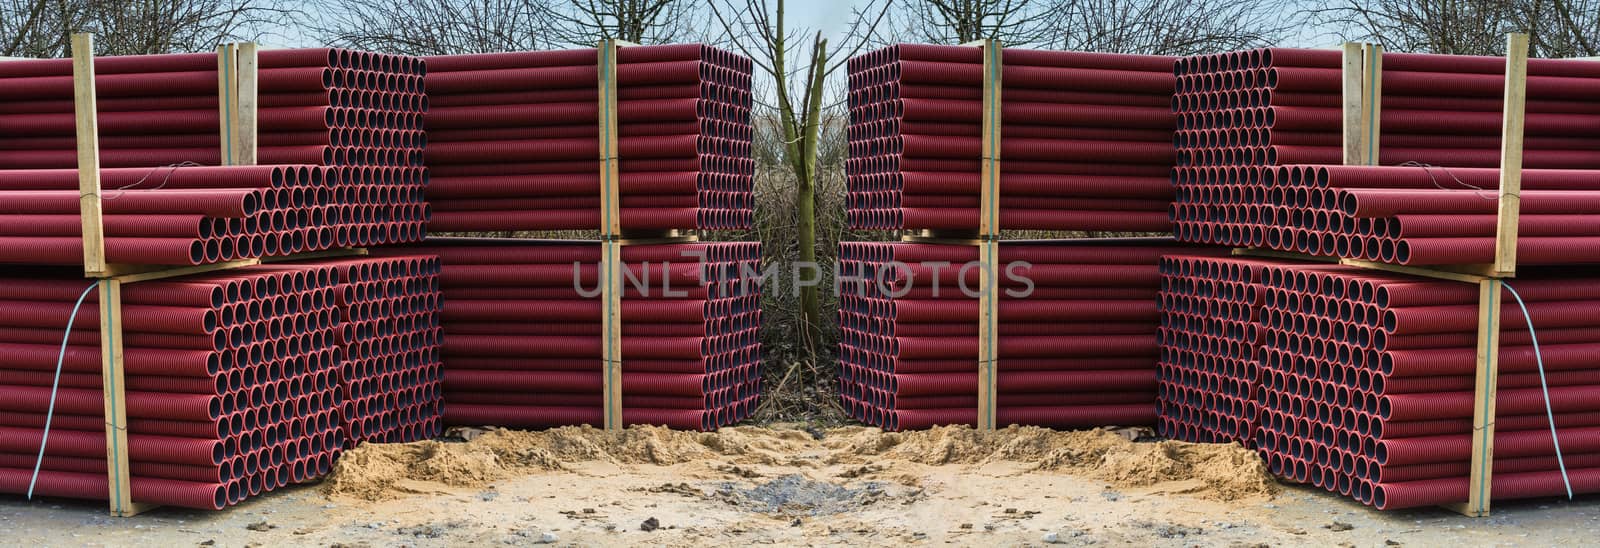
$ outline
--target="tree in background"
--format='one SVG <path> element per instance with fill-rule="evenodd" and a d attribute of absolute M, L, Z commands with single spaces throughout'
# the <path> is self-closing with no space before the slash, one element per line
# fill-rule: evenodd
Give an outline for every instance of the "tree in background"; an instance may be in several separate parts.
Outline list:
<path fill-rule="evenodd" d="M 766 257 L 775 263 L 817 267 L 805 272 L 794 272 L 795 277 L 813 280 L 824 287 L 831 277 L 818 259 L 818 191 L 818 180 L 835 177 L 842 182 L 844 116 L 840 114 L 842 101 L 829 101 L 827 82 L 850 59 L 870 44 L 878 26 L 887 19 L 889 5 L 870 2 L 854 10 L 852 21 L 842 40 L 844 47 L 831 49 L 821 33 L 790 27 L 784 0 L 719 0 L 708 5 L 720 32 L 719 42 L 753 60 L 758 82 L 767 81 L 756 91 L 755 131 L 768 137 L 758 139 L 757 148 L 769 147 L 776 171 L 757 174 L 758 180 L 780 175 L 793 199 L 792 208 L 776 214 L 769 222 L 778 223 L 792 211 L 792 227 L 775 230 L 766 238 L 793 236 L 795 257 Z M 777 326 L 789 345 L 810 358 L 776 365 L 783 368 L 769 386 L 769 393 L 783 392 L 791 381 L 804 388 L 827 384 L 832 377 L 817 370 L 819 343 L 824 332 L 818 285 L 804 285 L 799 288 L 798 308 L 789 318 L 776 318 L 792 325 Z M 818 158 L 826 154 L 838 161 L 833 165 L 821 166 Z M 842 207 L 832 221 L 842 224 Z M 779 268 L 782 277 L 788 277 L 792 271 Z M 767 293 L 786 293 L 782 290 L 767 289 Z M 831 248 L 822 253 L 831 258 Z"/>
<path fill-rule="evenodd" d="M 571 0 L 553 10 L 553 20 L 556 24 L 550 30 L 563 42 L 589 48 L 605 37 L 641 44 L 663 44 L 699 40 L 705 29 L 697 25 L 701 8 L 698 2 L 687 0 Z"/>
<path fill-rule="evenodd" d="M 568 47 L 592 47 L 603 38 L 615 38 L 642 44 L 668 43 L 694 38 L 700 30 L 695 26 L 697 5 L 693 0 L 309 0 L 319 5 L 322 23 L 313 25 L 326 43 L 359 49 L 421 55 L 547 50 Z"/>
<path fill-rule="evenodd" d="M 1010 46 L 1042 46 L 1054 42 L 1052 21 L 1059 17 L 1058 9 L 1061 3 L 1053 0 L 905 0 L 898 3 L 893 13 L 895 26 L 901 39 L 914 42 L 941 44 L 960 44 L 987 39 L 999 39 L 1001 43 Z"/>
<path fill-rule="evenodd" d="M 1160 55 L 1185 55 L 1236 50 L 1277 44 L 1285 38 L 1294 27 L 1290 15 L 1293 6 L 1281 0 L 1064 0 L 1055 8 L 1052 29 L 1056 40 L 1047 44 L 1050 49 Z"/>
<path fill-rule="evenodd" d="M 70 54 L 69 35 L 76 32 L 95 32 L 98 54 L 115 55 L 208 51 L 225 42 L 258 39 L 292 26 L 298 10 L 290 0 L 0 0 L 0 55 L 19 57 L 64 57 Z"/>
<path fill-rule="evenodd" d="M 1293 5 L 1275 0 L 903 0 L 896 9 L 897 33 L 899 39 L 930 43 L 959 44 L 987 38 L 998 38 L 1007 46 L 1103 52 L 1179 55 L 1232 50 L 1278 43 L 1288 32 Z"/>
<path fill-rule="evenodd" d="M 1600 0 L 1517 0 L 1487 1 L 1433 0 L 1343 0 L 1327 4 L 1319 3 L 1304 9 L 1310 23 L 1327 27 L 1342 38 L 1378 42 L 1393 51 L 1478 55 L 1503 55 L 1506 32 L 1524 32 L 1530 35 L 1530 55 L 1536 57 L 1588 57 L 1600 55 Z"/>

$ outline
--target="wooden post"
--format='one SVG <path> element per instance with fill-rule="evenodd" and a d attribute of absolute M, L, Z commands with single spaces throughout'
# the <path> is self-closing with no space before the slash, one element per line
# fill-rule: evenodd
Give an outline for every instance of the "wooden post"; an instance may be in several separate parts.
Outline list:
<path fill-rule="evenodd" d="M 994 430 L 997 426 L 997 396 L 999 272 L 998 250 L 1001 228 L 999 214 L 1001 162 L 1003 45 L 996 39 L 987 39 L 979 43 L 983 53 L 982 125 L 981 132 L 982 151 L 980 173 L 981 183 L 978 255 L 980 263 L 978 401 L 976 426 L 980 430 Z"/>
<path fill-rule="evenodd" d="M 1363 44 L 1364 68 L 1362 78 L 1362 100 L 1363 134 L 1362 145 L 1365 149 L 1364 156 L 1366 165 L 1377 165 L 1381 164 L 1380 156 L 1382 85 L 1382 46 L 1375 44 Z"/>
<path fill-rule="evenodd" d="M 257 50 L 255 43 L 220 44 L 217 49 L 218 64 L 219 128 L 221 140 L 221 165 L 252 165 L 256 164 L 257 122 L 258 109 Z"/>
<path fill-rule="evenodd" d="M 93 53 L 93 35 L 86 33 L 72 34 L 71 40 L 76 128 L 77 162 L 80 188 L 80 212 L 82 228 L 85 277 L 102 277 L 108 272 L 105 255 L 98 142 L 97 101 Z"/>
<path fill-rule="evenodd" d="M 1348 165 L 1366 165 L 1365 155 L 1362 104 L 1363 93 L 1362 78 L 1365 65 L 1362 44 L 1355 42 L 1344 42 L 1342 49 L 1342 92 L 1343 164 Z"/>
<path fill-rule="evenodd" d="M 234 134 L 231 140 L 234 165 L 257 165 L 259 92 L 258 69 L 258 49 L 256 43 L 250 42 L 236 44 L 235 57 L 236 61 L 235 80 L 236 106 L 235 117 L 231 124 L 234 129 Z"/>
<path fill-rule="evenodd" d="M 100 342 L 102 353 L 102 377 L 105 424 L 109 512 L 116 517 L 129 517 L 154 507 L 136 503 L 132 499 L 129 465 L 125 377 L 124 373 L 121 307 L 121 281 L 114 279 L 102 279 L 98 281 L 100 327 Z"/>
<path fill-rule="evenodd" d="M 236 117 L 238 96 L 236 72 L 236 46 L 230 43 L 217 45 L 218 112 L 219 116 L 220 165 L 235 165 L 234 150 L 235 129 L 232 124 Z"/>
<path fill-rule="evenodd" d="M 1465 515 L 1476 517 L 1489 516 L 1491 509 L 1498 372 L 1498 356 L 1502 301 L 1500 297 L 1504 278 L 1515 277 L 1525 115 L 1528 38 L 1526 34 L 1508 34 L 1500 181 L 1496 236 L 1496 255 L 1491 269 L 1492 277 L 1480 282 L 1479 323 L 1475 386 L 1472 453 L 1470 462 L 1468 502 L 1449 507 Z"/>
<path fill-rule="evenodd" d="M 1502 280 L 1490 278 L 1479 281 L 1479 334 L 1476 353 L 1475 390 L 1472 441 L 1469 475 L 1468 501 L 1446 506 L 1450 509 L 1470 517 L 1489 516 L 1492 482 L 1498 367 L 1499 335 L 1501 303 L 1500 296 Z"/>
<path fill-rule="evenodd" d="M 616 65 L 618 42 L 613 39 L 603 39 L 598 46 L 597 56 L 598 74 L 600 163 L 601 187 L 601 234 L 602 257 L 600 278 L 603 303 L 603 388 L 604 428 L 609 431 L 624 428 L 622 413 L 622 370 L 621 321 L 622 279 L 620 210 Z"/>
<path fill-rule="evenodd" d="M 1517 259 L 1517 246 L 1524 139 L 1528 38 L 1526 34 L 1512 33 L 1508 37 L 1500 180 L 1494 270 L 1500 276 L 1510 277 L 1515 275 Z"/>

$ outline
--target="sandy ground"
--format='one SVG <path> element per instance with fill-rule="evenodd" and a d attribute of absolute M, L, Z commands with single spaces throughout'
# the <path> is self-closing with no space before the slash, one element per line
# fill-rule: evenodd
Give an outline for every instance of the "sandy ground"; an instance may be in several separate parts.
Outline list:
<path fill-rule="evenodd" d="M 1278 485 L 1268 480 L 1248 452 L 1231 447 L 1125 440 L 1137 434 L 1014 429 L 987 436 L 956 428 L 909 434 L 884 434 L 864 427 L 817 431 L 735 428 L 713 435 L 635 428 L 620 436 L 582 428 L 538 433 L 492 431 L 465 442 L 363 447 L 346 458 L 330 480 L 263 496 L 222 513 L 162 509 L 131 519 L 106 518 L 102 504 L 0 497 L 0 537 L 9 546 L 107 545 L 328 546 L 605 545 L 714 546 L 777 545 L 1107 545 L 1206 546 L 1317 545 L 1391 546 L 1591 544 L 1600 532 L 1600 499 L 1551 500 L 1499 505 L 1493 518 L 1474 520 L 1436 509 L 1380 513 L 1318 490 Z"/>

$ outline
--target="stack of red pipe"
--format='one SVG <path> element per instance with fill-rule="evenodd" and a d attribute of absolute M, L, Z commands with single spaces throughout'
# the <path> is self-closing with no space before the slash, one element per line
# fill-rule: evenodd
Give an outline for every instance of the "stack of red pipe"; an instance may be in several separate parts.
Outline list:
<path fill-rule="evenodd" d="M 1261 406 L 1255 444 L 1275 473 L 1346 495 L 1383 510 L 1466 501 L 1473 426 L 1478 289 L 1474 284 L 1410 278 L 1342 267 L 1283 265 L 1260 268 Z M 1565 495 L 1540 380 L 1548 381 L 1548 398 L 1573 493 L 1600 493 L 1600 405 L 1592 395 L 1600 388 L 1600 375 L 1593 366 L 1600 339 L 1592 326 L 1593 309 L 1600 304 L 1600 280 L 1582 272 L 1522 272 L 1511 284 L 1527 303 L 1527 318 L 1509 292 L 1505 292 L 1501 327 L 1492 495 L 1495 500 Z M 1529 319 L 1538 333 L 1536 349 Z"/>
<path fill-rule="evenodd" d="M 305 229 L 300 246 L 308 250 L 420 240 L 428 212 L 421 192 L 427 181 L 422 164 L 422 115 L 427 107 L 423 63 L 417 58 L 329 49 L 260 51 L 258 163 L 265 165 L 311 165 L 331 167 L 320 191 L 291 196 L 279 229 Z M 100 156 L 104 168 L 140 168 L 103 181 L 107 213 L 203 216 L 211 212 L 197 207 L 157 209 L 115 204 L 114 196 L 126 194 L 130 203 L 150 200 L 142 194 L 182 189 L 185 195 L 171 195 L 177 202 L 238 199 L 237 189 L 274 188 L 264 180 L 243 181 L 233 172 L 180 177 L 165 166 L 214 165 L 232 161 L 221 152 L 217 55 L 206 53 L 96 58 Z M 23 169 L 0 182 L 0 191 L 76 191 L 77 152 L 71 63 L 68 59 L 9 61 L 0 66 L 0 126 L 8 136 L 0 139 L 0 172 Z M 56 194 L 8 196 L 0 201 L 39 200 L 39 208 L 19 213 L 57 215 L 75 212 L 62 210 Z M 190 246 L 174 242 L 160 246 L 164 261 L 137 260 L 144 264 L 190 264 Z M 40 242 L 20 251 L 39 256 L 74 255 L 63 242 Z M 123 220 L 130 236 L 146 236 L 147 222 Z M 21 232 L 13 226 L 5 236 L 60 236 L 35 232 Z M 221 260 L 221 251 L 202 253 L 202 262 Z M 21 262 L 64 262 L 24 257 Z"/>
<path fill-rule="evenodd" d="M 331 259 L 312 263 L 332 270 L 338 276 L 334 288 L 341 320 L 338 343 L 343 351 L 339 365 L 343 426 L 348 448 L 362 442 L 401 443 L 433 438 L 442 433 L 442 366 L 440 358 L 440 320 L 439 259 L 429 255 L 403 255 L 379 258 Z"/>
<path fill-rule="evenodd" d="M 599 289 L 601 243 L 580 241 L 431 238 L 424 244 L 386 252 L 437 254 L 441 261 L 445 422 L 452 424 L 539 427 L 603 423 L 602 304 Z M 756 243 L 722 242 L 625 246 L 621 329 L 623 421 L 630 424 L 653 424 L 708 431 L 744 419 L 754 410 L 759 390 L 759 247 Z"/>
<path fill-rule="evenodd" d="M 1000 225 L 1009 229 L 1169 232 L 1170 173 L 1174 161 L 1172 100 L 1174 57 L 1009 49 L 1003 51 L 1000 146 L 1002 176 L 999 210 Z M 862 229 L 977 229 L 979 220 L 982 146 L 982 50 L 974 47 L 898 44 L 849 60 L 850 110 L 847 206 L 850 225 Z"/>
<path fill-rule="evenodd" d="M 999 245 L 999 302 L 997 420 L 1003 424 L 1027 424 L 1062 428 L 1154 424 L 1156 417 L 1158 260 L 1163 254 L 1194 250 L 1166 239 L 1007 241 Z M 977 418 L 980 268 L 975 245 L 847 242 L 840 245 L 841 396 L 847 410 L 857 419 L 890 430 L 918 429 L 941 424 L 973 424 Z"/>
<path fill-rule="evenodd" d="M 1262 171 L 1266 193 L 1264 210 L 1272 223 L 1263 229 L 1267 246 L 1312 254 L 1354 258 L 1410 265 L 1480 264 L 1494 261 L 1499 169 L 1481 168 L 1393 167 L 1300 165 Z M 1600 213 L 1600 170 L 1524 170 L 1522 177 L 1522 215 L 1519 223 L 1518 262 L 1525 265 L 1590 263 L 1600 261 L 1600 228 L 1594 213 Z"/>
<path fill-rule="evenodd" d="M 273 166 L 148 168 L 114 168 L 101 171 L 104 188 L 132 188 L 104 191 L 102 205 L 107 261 L 128 264 L 192 265 L 282 255 L 326 249 L 342 239 L 348 241 L 352 227 L 337 221 L 343 213 L 333 197 L 339 186 L 337 171 L 314 165 Z M 35 264 L 76 264 L 83 260 L 77 170 L 0 170 L 0 262 Z"/>
<path fill-rule="evenodd" d="M 600 155 L 597 50 L 592 49 L 460 55 L 428 57 L 430 95 L 428 164 L 434 177 L 429 190 L 434 212 L 430 228 L 436 232 L 592 229 L 602 226 L 601 177 L 596 162 Z M 747 58 L 705 45 L 626 46 L 618 49 L 616 69 L 620 210 L 623 229 L 747 229 L 752 219 L 752 62 Z"/>
<path fill-rule="evenodd" d="M 1186 254 L 1163 257 L 1160 262 L 1160 343 L 1159 385 L 1160 415 L 1156 428 L 1161 436 L 1198 443 L 1239 442 L 1250 446 L 1257 421 L 1257 390 L 1260 367 L 1258 354 L 1262 336 L 1258 321 L 1263 294 L 1262 271 L 1279 263 L 1251 258 L 1203 256 Z"/>
<path fill-rule="evenodd" d="M 1273 227 L 1289 224 L 1279 203 L 1272 202 L 1266 166 L 1342 163 L 1341 52 L 1324 50 L 1264 49 L 1184 58 L 1177 63 L 1177 92 L 1171 103 L 1178 116 L 1176 185 L 1178 194 L 1173 210 L 1175 235 L 1186 241 L 1307 252 L 1324 250 L 1321 244 L 1332 243 L 1336 254 L 1341 242 L 1289 237 L 1269 240 Z M 1503 58 L 1414 54 L 1384 54 L 1381 115 L 1376 163 L 1383 165 L 1417 163 L 1450 168 L 1495 168 L 1499 166 L 1505 62 Z M 1600 149 L 1593 145 L 1600 129 L 1600 106 L 1590 100 L 1600 89 L 1600 66 L 1585 60 L 1533 60 L 1528 63 L 1525 169 L 1600 170 Z M 1446 173 L 1435 173 L 1437 180 L 1413 188 L 1471 189 Z M 1347 257 L 1366 251 L 1350 248 Z"/>
<path fill-rule="evenodd" d="M 255 494 L 324 475 L 347 442 L 341 428 L 336 274 L 331 267 L 301 265 L 231 271 L 173 280 L 137 283 L 123 287 L 122 321 L 132 499 L 138 502 L 218 510 Z M 63 355 L 60 347 L 75 300 L 91 283 L 70 274 L 13 272 L 0 282 L 0 441 L 0 492 L 27 493 L 40 446 L 59 354 L 63 370 L 35 494 L 104 500 L 108 495 L 97 294 L 93 290 L 75 318 Z"/>

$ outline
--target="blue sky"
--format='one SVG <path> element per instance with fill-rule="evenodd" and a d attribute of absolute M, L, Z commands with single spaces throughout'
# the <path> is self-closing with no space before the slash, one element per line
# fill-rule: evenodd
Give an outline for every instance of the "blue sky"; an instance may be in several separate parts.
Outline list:
<path fill-rule="evenodd" d="M 851 8 L 858 3 L 848 0 L 791 0 L 786 3 L 786 16 L 793 26 L 804 27 L 814 31 L 822 31 L 825 37 L 835 40 L 845 33 L 852 18 Z"/>

